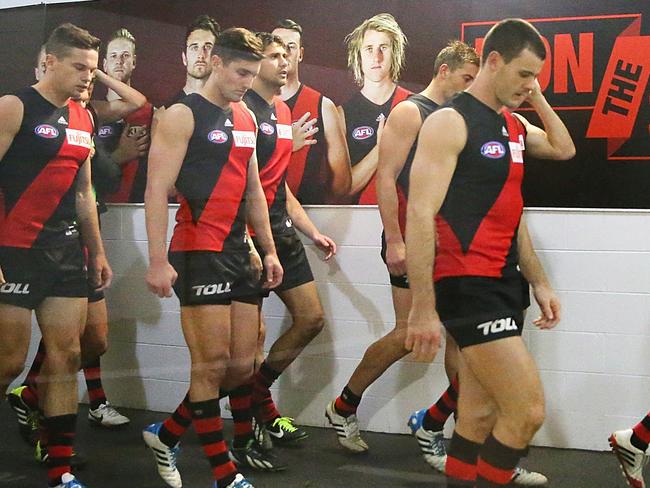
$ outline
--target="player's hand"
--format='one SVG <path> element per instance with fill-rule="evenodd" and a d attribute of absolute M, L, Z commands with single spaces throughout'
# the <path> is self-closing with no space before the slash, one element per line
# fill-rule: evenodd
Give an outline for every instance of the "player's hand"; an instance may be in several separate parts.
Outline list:
<path fill-rule="evenodd" d="M 386 254 L 386 262 L 390 274 L 394 276 L 404 276 L 407 274 L 406 263 L 406 253 L 405 244 L 402 240 L 401 242 L 395 242 L 387 243 Z"/>
<path fill-rule="evenodd" d="M 328 260 L 337 253 L 337 247 L 334 241 L 329 237 L 320 233 L 316 233 L 312 238 L 313 243 L 325 254 L 324 260 Z"/>
<path fill-rule="evenodd" d="M 150 264 L 146 274 L 146 282 L 150 291 L 161 298 L 172 296 L 172 287 L 178 276 L 176 271 L 167 260 L 166 260 Z"/>
<path fill-rule="evenodd" d="M 263 263 L 261 258 L 257 250 L 250 250 L 249 253 L 250 264 L 253 275 L 254 281 L 257 282 L 260 280 L 262 274 L 263 268 Z"/>
<path fill-rule="evenodd" d="M 376 142 L 377 147 L 379 146 L 383 132 L 384 127 L 385 125 L 386 117 L 382 114 L 380 114 L 377 120 L 378 120 L 377 137 L 377 144 Z"/>
<path fill-rule="evenodd" d="M 561 305 L 559 300 L 553 289 L 546 285 L 533 286 L 533 294 L 535 299 L 539 306 L 541 313 L 539 317 L 533 320 L 533 324 L 540 329 L 550 329 L 556 326 L 559 322 L 561 318 Z"/>
<path fill-rule="evenodd" d="M 530 91 L 526 99 L 531 106 L 535 107 L 538 102 L 544 100 L 544 96 L 540 85 L 537 77 L 534 81 L 533 87 Z"/>
<path fill-rule="evenodd" d="M 1 266 L 0 268 L 0 285 L 5 283 L 6 281 L 2 272 Z"/>
<path fill-rule="evenodd" d="M 274 288 L 280 285 L 282 281 L 283 277 L 283 269 L 278 258 L 276 254 L 267 254 L 264 258 L 264 268 L 266 272 L 265 280 L 262 286 L 264 288 Z"/>
<path fill-rule="evenodd" d="M 88 273 L 91 285 L 98 291 L 102 291 L 108 288 L 112 282 L 113 274 L 112 270 L 104 254 L 99 254 L 89 259 Z"/>
<path fill-rule="evenodd" d="M 316 117 L 309 120 L 308 119 L 311 113 L 307 111 L 300 119 L 292 124 L 292 131 L 293 143 L 292 152 L 295 152 L 307 145 L 312 145 L 317 143 L 317 140 L 310 137 L 317 133 L 319 129 L 315 125 L 317 121 Z"/>
<path fill-rule="evenodd" d="M 405 349 L 412 351 L 412 356 L 415 361 L 426 362 L 432 362 L 439 350 L 441 338 L 441 323 L 439 318 L 436 313 L 425 312 L 421 311 L 418 306 L 413 306 L 410 311 L 408 319 L 407 334 L 405 341 Z"/>
<path fill-rule="evenodd" d="M 115 162 L 120 165 L 146 155 L 149 148 L 150 140 L 149 135 L 147 131 L 140 131 L 130 136 L 129 133 L 131 126 L 127 124 L 122 132 L 116 150 L 111 154 Z"/>

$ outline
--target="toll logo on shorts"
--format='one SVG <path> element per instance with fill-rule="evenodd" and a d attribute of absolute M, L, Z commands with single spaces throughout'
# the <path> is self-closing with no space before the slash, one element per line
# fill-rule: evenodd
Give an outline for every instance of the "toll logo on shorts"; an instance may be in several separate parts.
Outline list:
<path fill-rule="evenodd" d="M 59 133 L 58 129 L 48 124 L 42 124 L 37 126 L 34 130 L 35 134 L 40 137 L 48 139 L 52 139 L 58 137 Z"/>
<path fill-rule="evenodd" d="M 25 295 L 30 293 L 29 288 L 30 285 L 26 283 L 12 283 L 6 282 L 0 286 L 0 293 L 7 294 L 25 294 Z"/>
<path fill-rule="evenodd" d="M 374 129 L 369 126 L 362 126 L 354 129 L 352 133 L 352 137 L 356 140 L 366 140 L 374 135 Z"/>
<path fill-rule="evenodd" d="M 490 141 L 483 144 L 480 151 L 482 156 L 492 159 L 499 159 L 505 156 L 506 152 L 505 147 L 501 142 L 495 141 Z"/>
<path fill-rule="evenodd" d="M 478 325 L 477 328 L 478 330 L 482 330 L 484 336 L 491 334 L 495 334 L 500 333 L 506 331 L 518 330 L 518 327 L 515 321 L 511 316 L 506 318 L 499 319 L 492 321 L 486 322 Z"/>
<path fill-rule="evenodd" d="M 231 282 L 224 283 L 212 284 L 205 285 L 201 285 L 193 286 L 192 288 L 195 292 L 196 296 L 209 296 L 217 294 L 222 294 L 226 293 L 231 292 Z"/>
<path fill-rule="evenodd" d="M 274 127 L 270 124 L 266 122 L 262 122 L 259 127 L 261 131 L 262 132 L 267 135 L 272 135 L 276 132 L 275 131 Z"/>
<path fill-rule="evenodd" d="M 208 141 L 214 143 L 218 144 L 222 144 L 228 141 L 228 135 L 224 132 L 220 130 L 216 129 L 208 133 Z"/>

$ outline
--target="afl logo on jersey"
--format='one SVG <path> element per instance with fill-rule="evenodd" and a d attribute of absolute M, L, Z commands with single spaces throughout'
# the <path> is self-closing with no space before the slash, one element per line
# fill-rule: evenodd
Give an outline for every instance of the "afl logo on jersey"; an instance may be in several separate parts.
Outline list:
<path fill-rule="evenodd" d="M 497 141 L 491 141 L 484 144 L 481 148 L 481 154 L 485 157 L 492 159 L 499 159 L 505 156 L 506 152 L 505 148 L 503 144 Z"/>
<path fill-rule="evenodd" d="M 374 135 L 374 128 L 367 126 L 362 126 L 354 129 L 352 133 L 352 137 L 356 140 L 366 140 Z"/>
<path fill-rule="evenodd" d="M 110 126 L 103 126 L 99 128 L 98 132 L 98 136 L 102 138 L 104 138 L 109 137 L 113 135 L 113 128 Z"/>
<path fill-rule="evenodd" d="M 58 137 L 59 133 L 58 129 L 50 125 L 46 124 L 40 124 L 35 129 L 35 134 L 40 137 L 48 139 L 52 139 Z"/>
<path fill-rule="evenodd" d="M 259 127 L 262 132 L 267 135 L 273 135 L 275 131 L 274 127 L 266 122 L 262 122 Z"/>
<path fill-rule="evenodd" d="M 208 134 L 208 140 L 213 143 L 220 144 L 224 143 L 228 141 L 228 135 L 224 132 L 220 130 L 216 129 L 215 129 Z"/>

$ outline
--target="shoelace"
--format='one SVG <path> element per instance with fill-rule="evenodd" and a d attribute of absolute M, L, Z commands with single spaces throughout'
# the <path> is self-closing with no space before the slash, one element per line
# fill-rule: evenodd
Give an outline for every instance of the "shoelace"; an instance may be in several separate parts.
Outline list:
<path fill-rule="evenodd" d="M 446 450 L 443 443 L 442 443 L 444 438 L 442 434 L 438 435 L 434 434 L 431 439 L 430 445 L 432 450 L 436 456 L 441 456 L 446 454 Z"/>
<path fill-rule="evenodd" d="M 356 437 L 360 436 L 359 425 L 357 421 L 356 415 L 352 414 L 344 420 L 344 429 L 349 437 Z"/>
<path fill-rule="evenodd" d="M 292 423 L 294 420 L 293 418 L 285 417 L 281 417 L 277 419 L 273 422 L 274 427 L 275 425 L 279 426 L 282 430 L 285 430 L 291 433 L 292 433 L 298 430 Z"/>
<path fill-rule="evenodd" d="M 177 447 L 172 448 L 168 448 L 170 453 L 170 466 L 172 470 L 176 469 L 176 465 L 177 457 L 181 449 L 179 445 L 175 446 Z"/>

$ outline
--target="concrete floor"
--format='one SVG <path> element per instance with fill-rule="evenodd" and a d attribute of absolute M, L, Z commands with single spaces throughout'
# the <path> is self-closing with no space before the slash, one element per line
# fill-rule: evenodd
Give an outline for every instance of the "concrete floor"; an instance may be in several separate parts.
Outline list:
<path fill-rule="evenodd" d="M 278 453 L 289 463 L 289 470 L 279 473 L 243 472 L 257 488 L 314 488 L 347 487 L 380 488 L 396 487 L 409 488 L 447 488 L 445 477 L 430 468 L 421 457 L 416 443 L 411 436 L 368 433 L 363 435 L 370 446 L 370 452 L 362 456 L 349 455 L 339 447 L 333 430 L 308 428 L 310 435 L 299 448 L 278 449 Z M 78 426 L 77 449 L 88 458 L 88 466 L 77 475 L 90 488 L 162 488 L 166 486 L 158 477 L 151 454 L 142 443 L 140 429 L 149 423 L 166 418 L 165 414 L 132 410 L 121 410 L 133 420 L 130 427 L 117 431 L 108 431 L 91 427 L 85 419 L 87 408 L 82 406 Z M 532 448 L 528 458 L 521 463 L 549 476 L 551 488 L 622 488 L 626 486 L 613 455 L 609 453 L 543 448 Z M 30 448 L 19 437 L 13 413 L 5 402 L 0 407 L 0 488 L 43 488 L 47 486 L 45 469 L 34 462 Z M 178 466 L 186 488 L 208 488 L 212 486 L 209 468 L 194 434 L 190 432 L 184 440 Z M 226 420 L 226 437 L 230 437 L 231 423 Z"/>

